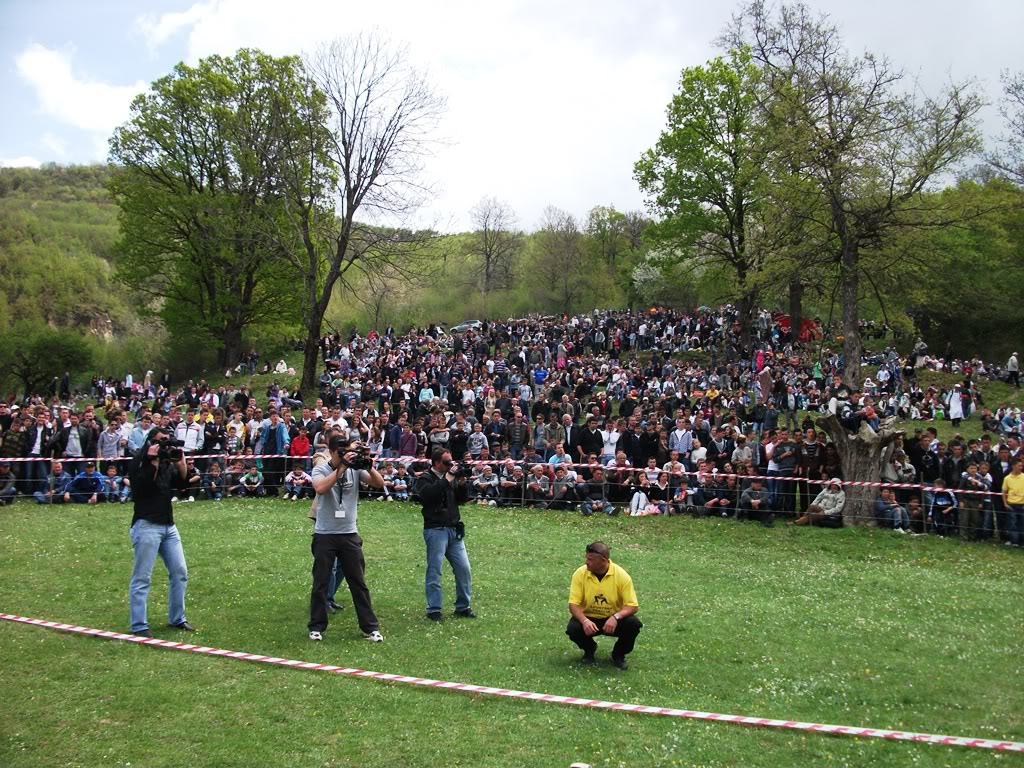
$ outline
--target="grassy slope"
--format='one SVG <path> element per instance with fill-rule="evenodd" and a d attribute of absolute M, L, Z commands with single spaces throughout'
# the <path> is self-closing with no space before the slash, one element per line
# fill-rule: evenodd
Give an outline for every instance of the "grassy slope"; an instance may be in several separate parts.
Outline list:
<path fill-rule="evenodd" d="M 1024 624 L 1018 610 L 1024 596 L 1020 553 L 927 538 L 905 539 L 875 531 L 774 529 L 686 519 L 582 519 L 571 514 L 465 509 L 479 620 L 429 623 L 422 617 L 422 541 L 414 507 L 363 503 L 361 519 L 371 590 L 387 641 L 377 646 L 360 639 L 350 607 L 339 615 L 320 645 L 305 639 L 310 562 L 305 504 L 263 501 L 189 505 L 178 512 L 190 570 L 189 619 L 200 628 L 193 642 L 385 671 L 580 696 L 784 718 L 1024 740 L 1024 682 L 1019 653 Z M 4 623 L 0 627 L 0 763 L 6 766 L 139 765 L 566 766 L 576 758 L 597 765 L 991 765 L 992 754 L 928 746 L 773 732 L 423 690 L 130 646 Z M 22 502 L 0 515 L 0 610 L 100 627 L 126 627 L 126 589 L 131 563 L 126 508 L 46 510 Z M 592 669 L 577 666 L 578 652 L 563 634 L 568 579 L 587 541 L 604 538 L 637 582 L 644 628 L 629 671 L 622 674 L 605 662 Z M 179 637 L 161 626 L 167 592 L 160 564 L 150 604 L 157 636 Z M 453 600 L 453 584 L 445 574 L 446 599 Z"/>

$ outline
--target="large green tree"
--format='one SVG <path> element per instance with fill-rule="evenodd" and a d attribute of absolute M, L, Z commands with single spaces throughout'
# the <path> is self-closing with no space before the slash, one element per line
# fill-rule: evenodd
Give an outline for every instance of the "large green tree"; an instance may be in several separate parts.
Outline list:
<path fill-rule="evenodd" d="M 846 383 L 855 387 L 861 383 L 860 359 L 863 349 L 860 333 L 861 306 L 866 294 L 878 292 L 887 279 L 885 267 L 886 243 L 908 228 L 949 226 L 970 217 L 971 212 L 949 206 L 949 199 L 927 194 L 934 184 L 980 148 L 976 117 L 982 103 L 972 83 L 953 83 L 934 97 L 920 96 L 907 86 L 905 73 L 884 58 L 867 53 L 857 58 L 847 53 L 836 25 L 801 3 L 770 7 L 760 0 L 747 4 L 724 37 L 726 44 L 750 49 L 768 91 L 763 103 L 775 139 L 766 166 L 790 182 L 773 191 L 773 206 L 780 216 L 809 217 L 800 223 L 807 236 L 818 238 L 812 257 L 816 261 L 825 260 L 834 270 L 841 299 Z"/>
<path fill-rule="evenodd" d="M 726 268 L 735 278 L 735 296 L 739 305 L 745 345 L 749 340 L 759 277 L 773 248 L 764 238 L 762 181 L 764 176 L 765 125 L 757 94 L 761 73 L 746 50 L 739 48 L 704 65 L 683 69 L 678 91 L 668 106 L 668 125 L 656 144 L 635 164 L 635 176 L 657 220 L 645 233 L 664 258 L 672 256 L 694 268 Z"/>
<path fill-rule="evenodd" d="M 275 58 L 254 50 L 241 50 L 231 58 L 212 56 L 192 67 L 182 63 L 133 101 L 130 119 L 116 131 L 110 143 L 110 160 L 119 167 L 109 185 L 120 208 L 119 277 L 129 286 L 153 297 L 152 307 L 160 314 L 173 336 L 217 349 L 220 366 L 231 366 L 239 360 L 245 331 L 255 325 L 286 325 L 298 316 L 293 274 L 278 245 L 261 236 L 270 221 L 284 216 L 278 171 L 269 145 L 288 146 L 287 128 L 296 129 L 295 113 L 313 94 L 308 88 L 299 58 Z"/>
<path fill-rule="evenodd" d="M 78 333 L 69 329 L 54 329 L 43 323 L 21 320 L 14 323 L 7 333 L 0 335 L 0 380 L 20 382 L 26 398 L 34 394 L 44 393 L 48 384 L 66 372 L 76 374 L 88 369 L 92 360 L 92 348 L 87 340 Z"/>

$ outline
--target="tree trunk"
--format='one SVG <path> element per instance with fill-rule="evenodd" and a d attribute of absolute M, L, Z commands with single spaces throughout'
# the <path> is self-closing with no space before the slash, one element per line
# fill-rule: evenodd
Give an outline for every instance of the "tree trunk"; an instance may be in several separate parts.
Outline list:
<path fill-rule="evenodd" d="M 841 272 L 843 303 L 843 326 L 845 366 L 843 376 L 844 383 L 852 389 L 859 389 L 861 384 L 860 360 L 863 348 L 859 328 L 859 255 L 856 243 L 848 242 L 843 245 Z"/>
<path fill-rule="evenodd" d="M 218 355 L 218 364 L 221 371 L 236 367 L 241 357 L 243 328 L 240 322 L 233 320 L 228 320 L 223 331 L 223 342 Z"/>
<path fill-rule="evenodd" d="M 903 430 L 893 429 L 896 419 L 892 417 L 882 420 L 877 434 L 865 421 L 861 423 L 860 430 L 855 434 L 849 434 L 834 414 L 816 419 L 817 426 L 828 433 L 840 456 L 844 483 L 848 481 L 875 483 L 880 482 L 882 453 L 888 445 L 904 434 Z M 843 484 L 846 500 L 843 512 L 844 525 L 867 525 L 874 519 L 873 504 L 878 494 L 878 487 L 852 486 Z"/>
<path fill-rule="evenodd" d="M 791 321 L 791 336 L 794 343 L 798 342 L 801 331 L 802 321 L 802 300 L 804 292 L 804 286 L 799 278 L 795 278 L 790 281 L 789 288 L 789 310 Z"/>
<path fill-rule="evenodd" d="M 319 361 L 319 345 L 321 320 L 317 319 L 315 323 L 311 320 L 303 348 L 303 370 L 300 387 L 304 401 L 312 397 L 312 401 L 315 402 L 315 394 L 317 390 L 317 372 Z"/>
<path fill-rule="evenodd" d="M 744 291 L 739 298 L 739 315 L 741 356 L 746 358 L 750 357 L 752 352 L 751 343 L 751 333 L 753 325 L 753 314 L 756 301 L 756 296 L 754 291 Z"/>

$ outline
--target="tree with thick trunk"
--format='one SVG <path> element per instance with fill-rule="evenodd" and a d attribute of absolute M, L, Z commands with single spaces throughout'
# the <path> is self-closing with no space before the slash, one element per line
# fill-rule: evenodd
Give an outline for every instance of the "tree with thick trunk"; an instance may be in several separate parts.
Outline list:
<path fill-rule="evenodd" d="M 861 422 L 858 433 L 850 434 L 833 413 L 816 419 L 817 426 L 828 434 L 839 453 L 843 479 L 849 481 L 876 483 L 880 481 L 882 456 L 887 446 L 904 435 L 904 431 L 895 428 L 896 420 L 893 416 L 882 420 L 877 432 L 865 421 Z M 878 487 L 853 485 L 844 486 L 846 501 L 843 512 L 844 523 L 848 525 L 865 525 L 873 520 L 873 504 L 878 495 Z"/>

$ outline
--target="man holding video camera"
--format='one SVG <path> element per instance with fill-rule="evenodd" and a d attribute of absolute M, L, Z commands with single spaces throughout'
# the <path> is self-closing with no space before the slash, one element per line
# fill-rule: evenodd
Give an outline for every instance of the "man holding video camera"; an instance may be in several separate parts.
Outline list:
<path fill-rule="evenodd" d="M 169 578 L 168 619 L 170 627 L 186 631 L 194 631 L 185 616 L 185 595 L 187 579 L 187 569 L 180 537 L 174 522 L 171 498 L 187 489 L 187 468 L 180 442 L 170 439 L 167 428 L 154 427 L 147 437 L 137 458 L 133 461 L 129 474 L 134 503 L 130 535 L 134 550 L 134 561 L 129 593 L 131 633 L 145 637 L 152 637 L 147 618 L 147 603 L 153 568 L 157 554 L 163 559 Z"/>
<path fill-rule="evenodd" d="M 342 435 L 330 437 L 328 445 L 330 460 L 315 467 L 312 474 L 316 501 L 316 519 L 312 538 L 313 582 L 310 605 L 309 639 L 320 642 L 328 623 L 328 586 L 336 559 L 349 586 L 359 626 L 367 640 L 380 643 L 384 639 L 379 630 L 379 622 L 373 610 L 369 591 L 364 578 L 365 566 L 361 539 L 357 532 L 357 508 L 360 482 L 376 489 L 383 489 L 384 479 L 373 466 L 368 450 L 362 444 Z"/>
<path fill-rule="evenodd" d="M 441 584 L 442 561 L 446 558 L 451 565 L 456 581 L 455 616 L 467 618 L 477 618 L 471 607 L 472 580 L 470 564 L 464 541 L 464 525 L 460 518 L 459 503 L 468 500 L 467 478 L 473 474 L 469 466 L 455 466 L 450 452 L 438 447 L 431 454 L 432 467 L 419 478 L 416 489 L 422 503 L 427 560 L 425 585 L 428 619 L 441 622 L 443 599 Z"/>

